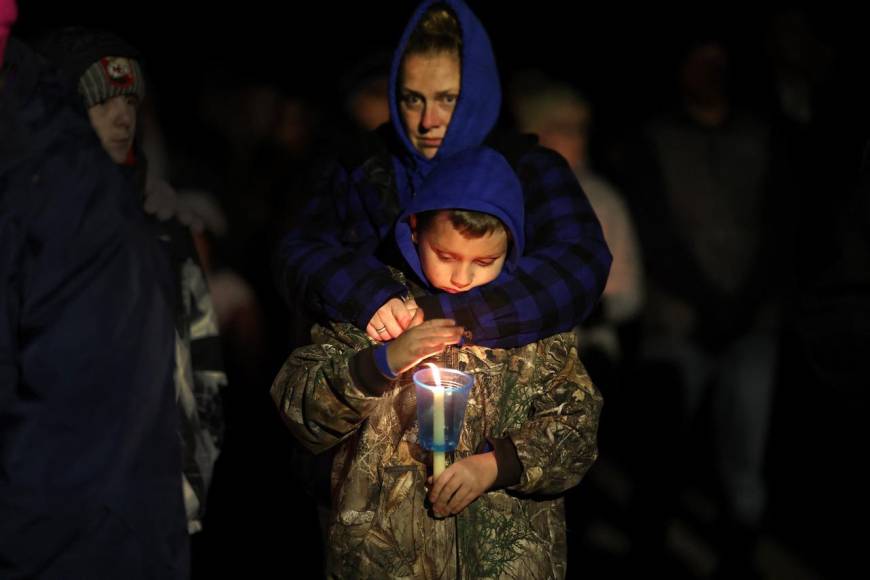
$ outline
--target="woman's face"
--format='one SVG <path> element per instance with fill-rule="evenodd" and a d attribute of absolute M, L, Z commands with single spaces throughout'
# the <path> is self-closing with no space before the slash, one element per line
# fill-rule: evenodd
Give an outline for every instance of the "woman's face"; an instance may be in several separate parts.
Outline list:
<path fill-rule="evenodd" d="M 399 110 L 406 132 L 413 146 L 427 159 L 433 158 L 442 144 L 459 97 L 461 84 L 460 62 L 458 55 L 447 52 L 420 54 L 413 53 L 405 56 L 402 65 L 398 99 Z"/>

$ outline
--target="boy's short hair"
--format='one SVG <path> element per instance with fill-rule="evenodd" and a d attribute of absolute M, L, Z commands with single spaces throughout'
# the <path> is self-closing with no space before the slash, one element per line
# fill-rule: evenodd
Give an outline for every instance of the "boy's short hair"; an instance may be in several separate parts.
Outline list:
<path fill-rule="evenodd" d="M 435 210 L 422 212 L 417 215 L 417 229 L 421 232 L 428 231 L 438 214 L 445 214 L 457 231 L 467 238 L 480 238 L 499 231 L 504 231 L 510 242 L 511 236 L 510 231 L 498 217 L 484 212 L 456 209 L 448 209 L 444 210 Z"/>

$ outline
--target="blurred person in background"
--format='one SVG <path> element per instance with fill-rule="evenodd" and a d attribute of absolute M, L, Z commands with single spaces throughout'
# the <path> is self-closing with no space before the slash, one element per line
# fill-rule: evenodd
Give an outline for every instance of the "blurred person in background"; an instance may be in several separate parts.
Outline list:
<path fill-rule="evenodd" d="M 75 578 L 186 579 L 189 575 L 188 537 L 182 486 L 182 455 L 174 380 L 172 271 L 155 222 L 146 218 L 139 193 L 110 160 L 90 124 L 78 93 L 50 65 L 18 41 L 6 39 L 15 8 L 8 0 L 0 0 L 0 199 L 0 509 L 0 575 L 4 578 Z"/>

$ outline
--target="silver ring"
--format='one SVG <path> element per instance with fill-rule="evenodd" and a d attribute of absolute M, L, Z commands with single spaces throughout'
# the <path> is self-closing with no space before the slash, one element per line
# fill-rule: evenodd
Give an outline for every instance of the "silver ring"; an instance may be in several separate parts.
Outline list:
<path fill-rule="evenodd" d="M 377 333 L 379 334 L 386 331 L 386 327 L 385 326 L 380 328 L 375 328 L 376 332 Z"/>

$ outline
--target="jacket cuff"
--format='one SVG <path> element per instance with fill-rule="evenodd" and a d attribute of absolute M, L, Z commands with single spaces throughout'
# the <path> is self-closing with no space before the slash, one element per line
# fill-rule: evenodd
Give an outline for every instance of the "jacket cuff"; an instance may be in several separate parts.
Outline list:
<path fill-rule="evenodd" d="M 375 350 L 379 346 L 371 346 L 357 353 L 350 359 L 349 368 L 351 376 L 355 384 L 368 395 L 377 397 L 382 395 L 391 388 L 393 381 L 381 373 L 378 369 L 375 357 Z"/>
<path fill-rule="evenodd" d="M 518 484 L 521 478 L 523 468 L 515 447 L 509 436 L 501 438 L 487 437 L 486 442 L 478 448 L 478 452 L 485 452 L 490 450 L 494 452 L 497 465 L 497 476 L 496 480 L 490 489 L 494 490 L 509 487 Z"/>

